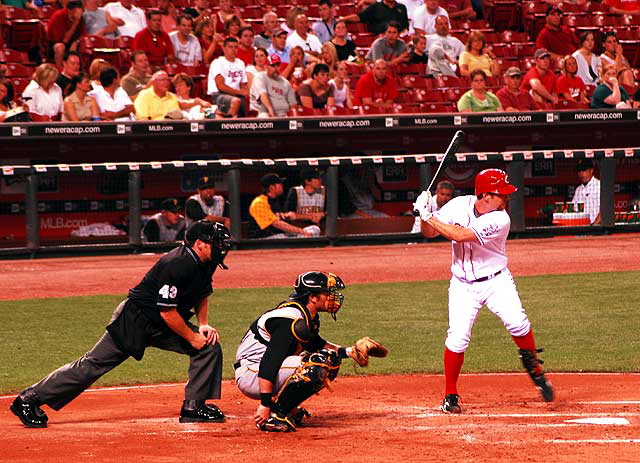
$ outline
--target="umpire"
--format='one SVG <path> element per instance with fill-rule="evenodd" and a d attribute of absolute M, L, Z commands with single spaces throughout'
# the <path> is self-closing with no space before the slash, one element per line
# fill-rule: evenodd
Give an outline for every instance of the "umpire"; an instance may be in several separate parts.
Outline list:
<path fill-rule="evenodd" d="M 98 379 L 130 357 L 141 360 L 148 346 L 190 355 L 189 378 L 185 388 L 185 397 L 180 414 L 179 422 L 224 422 L 225 416 L 215 405 L 204 403 L 208 399 L 220 399 L 222 368 L 222 353 L 216 329 L 208 324 L 208 297 L 213 292 L 212 283 L 213 274 L 218 266 L 226 270 L 224 259 L 230 247 L 230 235 L 226 227 L 219 223 L 202 220 L 192 224 L 187 231 L 184 243 L 161 258 L 150 270 L 138 285 L 129 291 L 128 298 L 118 305 L 104 334 L 92 349 L 77 360 L 61 367 L 38 382 L 22 391 L 9 408 L 26 427 L 47 428 L 48 417 L 39 406 L 45 404 L 57 411 L 64 407 Z M 195 312 L 198 326 L 188 322 Z"/>

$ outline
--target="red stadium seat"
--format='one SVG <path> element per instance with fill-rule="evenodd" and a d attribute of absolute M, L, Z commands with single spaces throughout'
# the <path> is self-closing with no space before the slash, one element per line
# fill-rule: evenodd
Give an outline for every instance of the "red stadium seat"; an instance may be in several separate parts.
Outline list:
<path fill-rule="evenodd" d="M 508 30 L 506 30 L 501 33 L 501 41 L 505 43 L 510 43 L 510 44 L 522 42 L 530 42 L 529 36 L 527 32 L 523 32 Z"/>
<path fill-rule="evenodd" d="M 370 47 L 376 37 L 373 34 L 369 33 L 357 33 L 359 34 L 353 36 L 353 40 L 357 48 L 358 47 Z"/>
<path fill-rule="evenodd" d="M 509 57 L 513 55 L 513 51 L 511 45 L 506 43 L 496 43 L 491 46 L 491 50 L 497 58 L 504 57 Z"/>
<path fill-rule="evenodd" d="M 114 48 L 114 40 L 103 37 L 101 36 L 89 35 L 81 38 L 79 43 L 80 45 L 80 52 L 83 53 L 91 54 L 90 50 L 92 50 L 95 48 Z"/>
<path fill-rule="evenodd" d="M 444 102 L 448 101 L 447 96 L 444 91 L 438 90 L 422 90 L 420 93 L 419 101 L 430 103 L 435 103 Z"/>
<path fill-rule="evenodd" d="M 11 83 L 14 89 L 15 95 L 14 99 L 18 100 L 18 98 L 23 92 L 26 87 L 29 83 L 31 79 L 29 78 L 10 78 L 9 80 Z"/>
<path fill-rule="evenodd" d="M 396 114 L 418 114 L 422 112 L 422 104 L 395 104 L 393 107 L 392 112 Z"/>
<path fill-rule="evenodd" d="M 401 78 L 401 83 L 404 88 L 413 89 L 419 88 L 420 89 L 431 89 L 433 85 L 432 79 L 420 76 L 410 75 L 406 75 Z"/>
<path fill-rule="evenodd" d="M 435 88 L 449 88 L 468 87 L 467 83 L 462 78 L 454 76 L 447 76 L 444 75 L 435 77 Z"/>
<path fill-rule="evenodd" d="M 600 14 L 594 14 L 592 18 L 592 24 L 601 28 L 604 27 L 611 27 L 613 28 L 622 26 L 622 22 L 620 16 L 616 15 Z"/>
<path fill-rule="evenodd" d="M 529 57 L 533 56 L 537 47 L 535 43 L 531 42 L 525 43 L 517 43 L 512 46 L 513 56 L 520 57 Z"/>
<path fill-rule="evenodd" d="M 511 0 L 496 0 L 491 3 L 488 16 L 490 24 L 497 30 L 504 30 L 519 27 L 520 23 L 519 6 L 518 2 Z M 489 6 L 486 3 L 485 6 Z"/>
<path fill-rule="evenodd" d="M 609 6 L 603 2 L 596 1 L 592 1 L 587 4 L 587 6 L 586 10 L 589 12 L 601 12 L 605 13 L 609 12 Z"/>
<path fill-rule="evenodd" d="M 448 101 L 452 103 L 457 103 L 457 102 L 468 89 L 456 88 L 451 88 L 446 91 L 446 99 L 443 99 L 443 101 Z"/>
<path fill-rule="evenodd" d="M 439 104 L 433 103 L 431 104 L 426 104 L 422 105 L 422 113 L 452 113 L 457 111 L 454 105 L 448 104 Z"/>
<path fill-rule="evenodd" d="M 568 100 L 561 99 L 554 105 L 554 109 L 562 110 L 589 109 L 589 105 L 585 103 L 576 102 Z"/>
<path fill-rule="evenodd" d="M 35 18 L 37 14 L 30 10 L 6 6 L 2 9 L 4 10 L 4 15 L 5 19 L 10 20 L 30 20 Z"/>
<path fill-rule="evenodd" d="M 45 36 L 43 26 L 39 19 L 10 20 L 6 34 L 7 38 L 7 44 L 8 48 L 25 51 L 29 50 L 36 46 L 40 43 L 40 39 Z"/>
<path fill-rule="evenodd" d="M 132 45 L 133 41 L 133 37 L 123 36 L 119 36 L 115 41 L 114 45 L 122 49 L 130 49 Z"/>
<path fill-rule="evenodd" d="M 327 108 L 328 114 L 328 115 L 333 116 L 344 116 L 353 115 L 354 111 L 351 109 L 344 107 L 340 107 L 332 106 Z"/>
<path fill-rule="evenodd" d="M 372 105 L 366 105 L 366 104 L 358 107 L 357 113 L 361 114 L 362 115 L 371 115 L 384 114 L 387 112 L 383 110 L 382 110 L 376 106 Z"/>
<path fill-rule="evenodd" d="M 336 5 L 335 8 L 339 16 L 348 16 L 352 14 L 356 14 L 357 13 L 355 5 L 351 4 L 344 4 L 340 5 Z"/>
<path fill-rule="evenodd" d="M 14 50 L 8 48 L 0 49 L 0 62 L 9 63 L 28 63 L 28 57 L 27 53 L 22 51 Z"/>
<path fill-rule="evenodd" d="M 405 65 L 399 65 L 396 69 L 396 73 L 399 75 L 424 75 L 426 72 L 426 67 L 424 64 L 416 63 Z"/>
<path fill-rule="evenodd" d="M 6 65 L 6 71 L 5 75 L 8 77 L 31 77 L 34 71 L 34 68 L 28 67 L 18 63 L 10 63 Z"/>

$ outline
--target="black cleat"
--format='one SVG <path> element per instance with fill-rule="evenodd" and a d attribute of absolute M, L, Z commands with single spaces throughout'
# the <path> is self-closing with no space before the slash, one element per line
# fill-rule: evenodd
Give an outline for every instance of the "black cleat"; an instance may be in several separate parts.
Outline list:
<path fill-rule="evenodd" d="M 458 414 L 462 413 L 461 405 L 460 407 L 459 402 L 459 394 L 447 394 L 443 400 L 443 402 L 440 408 L 442 412 L 450 414 Z"/>
<path fill-rule="evenodd" d="M 23 401 L 19 395 L 9 407 L 13 414 L 19 418 L 25 427 L 34 428 L 46 428 L 48 419 L 46 414 L 36 403 Z"/>
<path fill-rule="evenodd" d="M 551 383 L 546 378 L 541 366 L 544 363 L 543 360 L 538 358 L 536 354 L 543 352 L 543 349 L 539 348 L 534 351 L 521 349 L 518 351 L 523 365 L 536 387 L 540 392 L 544 401 L 549 402 L 553 401 L 554 397 L 554 393 Z"/>
<path fill-rule="evenodd" d="M 270 417 L 267 422 L 261 425 L 257 425 L 258 429 L 269 432 L 296 432 L 296 427 L 290 418 L 276 413 L 272 412 Z"/>
<path fill-rule="evenodd" d="M 303 425 L 303 421 L 306 419 L 311 417 L 311 415 L 308 410 L 304 409 L 306 408 L 299 407 L 296 411 L 290 414 L 289 418 L 297 428 Z"/>
<path fill-rule="evenodd" d="M 221 423 L 225 421 L 225 416 L 218 407 L 212 404 L 207 404 L 202 401 L 185 401 L 181 410 L 179 421 L 181 423 L 193 423 L 202 422 Z"/>
<path fill-rule="evenodd" d="M 552 402 L 554 399 L 554 392 L 550 381 L 547 380 L 544 373 L 539 374 L 541 375 L 531 377 L 536 387 L 541 394 L 544 401 L 548 402 Z"/>

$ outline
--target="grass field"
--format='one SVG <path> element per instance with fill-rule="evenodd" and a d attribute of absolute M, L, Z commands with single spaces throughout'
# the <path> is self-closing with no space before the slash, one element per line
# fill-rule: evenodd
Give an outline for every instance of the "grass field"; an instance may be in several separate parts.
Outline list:
<path fill-rule="evenodd" d="M 604 371 L 617 372 L 640 371 L 637 302 L 640 298 L 639 272 L 619 272 L 553 276 L 520 277 L 516 280 L 523 303 L 532 322 L 539 345 L 545 347 L 545 364 L 550 371 Z M 340 374 L 380 373 L 441 372 L 443 343 L 447 325 L 447 281 L 351 285 L 345 292 L 346 300 L 336 323 L 323 313 L 321 333 L 325 338 L 345 345 L 366 334 L 390 347 L 391 355 L 387 360 L 374 360 L 367 370 L 355 370 L 347 363 Z M 91 348 L 103 331 L 112 311 L 124 296 L 94 296 L 0 302 L 0 393 L 14 392 L 36 381 L 53 369 L 78 357 Z M 210 303 L 210 323 L 220 331 L 225 358 L 224 377 L 231 378 L 236 345 L 251 322 L 261 313 L 287 297 L 290 288 L 217 290 Z M 477 320 L 463 370 L 478 372 L 519 371 L 520 367 L 515 346 L 497 318 L 485 308 Z M 186 379 L 187 357 L 150 348 L 142 362 L 129 360 L 99 381 L 99 385 L 131 384 L 182 381 Z"/>

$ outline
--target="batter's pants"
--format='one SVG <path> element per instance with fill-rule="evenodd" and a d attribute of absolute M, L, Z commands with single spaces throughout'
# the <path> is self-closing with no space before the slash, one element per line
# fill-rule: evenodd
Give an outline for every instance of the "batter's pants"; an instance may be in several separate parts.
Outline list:
<path fill-rule="evenodd" d="M 20 395 L 25 400 L 33 399 L 54 409 L 59 410 L 73 400 L 98 379 L 126 360 L 130 356 L 118 347 L 109 333 L 105 331 L 103 335 L 91 350 L 78 359 L 55 370 L 37 383 L 22 391 Z M 221 392 L 222 368 L 222 352 L 219 342 L 212 346 L 207 346 L 198 351 L 186 347 L 185 340 L 176 334 L 158 329 L 150 338 L 148 345 L 164 350 L 190 355 L 190 364 L 188 374 L 188 381 L 185 388 L 185 400 L 196 400 L 219 399 Z M 116 318 L 122 310 L 126 301 L 123 301 L 114 312 L 112 320 Z M 199 330 L 194 324 L 187 323 L 195 333 Z"/>

